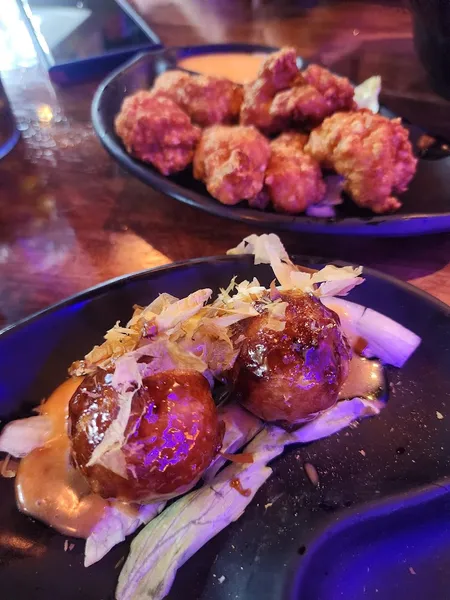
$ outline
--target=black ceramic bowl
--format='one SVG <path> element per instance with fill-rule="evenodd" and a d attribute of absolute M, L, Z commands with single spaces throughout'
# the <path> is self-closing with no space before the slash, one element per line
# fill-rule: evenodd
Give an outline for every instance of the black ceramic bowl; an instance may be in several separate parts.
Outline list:
<path fill-rule="evenodd" d="M 450 583 L 450 494 L 450 368 L 450 308 L 416 289 L 370 269 L 365 269 L 366 282 L 351 292 L 350 299 L 384 313 L 422 336 L 422 344 L 403 369 L 388 371 L 391 388 L 389 404 L 377 418 L 362 421 L 359 426 L 307 446 L 290 449 L 272 463 L 275 472 L 258 493 L 241 518 L 214 538 L 180 569 L 168 598 L 172 600 L 279 600 L 395 600 L 399 598 L 447 600 Z M 65 378 L 67 366 L 101 340 L 104 332 L 118 319 L 127 320 L 135 303 L 146 304 L 163 290 L 181 297 L 203 286 L 217 290 L 227 285 L 234 274 L 241 280 L 256 276 L 268 286 L 273 276 L 268 266 L 253 266 L 250 257 L 220 257 L 190 261 L 125 277 L 86 291 L 0 333 L 0 418 L 3 422 L 18 416 L 25 416 Z M 83 566 L 84 541 L 72 539 L 74 550 L 64 552 L 65 537 L 16 511 L 13 480 L 0 478 L 0 598 L 7 600 L 81 600 L 112 600 L 118 575 L 117 563 L 128 553 L 129 540 L 112 550 L 104 560 L 85 570 Z M 314 489 L 301 468 L 305 460 L 314 464 L 320 476 L 320 486 Z M 296 258 L 298 263 L 316 265 L 321 259 Z M 445 417 L 438 420 L 436 410 Z"/>
<path fill-rule="evenodd" d="M 139 56 L 112 73 L 100 86 L 95 95 L 92 107 L 92 119 L 95 130 L 104 146 L 122 166 L 145 183 L 181 201 L 216 215 L 270 228 L 315 233 L 397 236 L 420 234 L 450 230 L 450 194 L 448 186 L 450 175 L 450 156 L 448 151 L 442 151 L 440 141 L 419 162 L 417 172 L 407 192 L 401 196 L 404 205 L 397 213 L 390 215 L 375 215 L 369 211 L 361 209 L 348 199 L 337 210 L 337 216 L 333 219 L 315 218 L 304 215 L 294 216 L 248 208 L 245 202 L 235 206 L 225 206 L 210 196 L 203 184 L 193 179 L 191 168 L 171 177 L 163 176 L 153 167 L 134 158 L 128 154 L 114 131 L 114 119 L 119 111 L 124 98 L 140 89 L 149 89 L 157 75 L 166 70 L 175 67 L 179 59 L 190 55 L 220 52 L 271 52 L 276 48 L 243 44 L 221 44 L 213 45 L 159 50 Z M 404 123 L 409 130 L 414 146 L 424 132 L 409 123 Z M 395 116 L 384 108 L 383 113 L 390 117 Z M 304 62 L 299 58 L 300 65 Z"/>

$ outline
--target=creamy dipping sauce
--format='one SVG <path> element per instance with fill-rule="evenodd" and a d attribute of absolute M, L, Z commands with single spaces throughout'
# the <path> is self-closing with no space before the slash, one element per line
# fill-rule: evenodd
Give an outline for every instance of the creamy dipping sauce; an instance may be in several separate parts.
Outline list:
<path fill-rule="evenodd" d="M 244 84 L 256 79 L 262 61 L 266 58 L 267 54 L 261 53 L 250 54 L 248 53 L 218 53 L 192 56 L 181 59 L 178 63 L 178 67 L 180 67 L 209 76 L 223 77 L 237 83 Z"/>
<path fill-rule="evenodd" d="M 368 343 L 357 334 L 352 325 L 353 318 L 351 312 L 343 306 L 333 302 L 329 301 L 326 306 L 337 313 L 339 317 L 347 338 L 353 350 L 353 356 L 350 362 L 348 376 L 339 393 L 338 400 L 349 399 L 357 397 L 371 399 L 387 400 L 387 395 L 386 382 L 383 365 L 377 360 L 369 360 L 360 356 L 361 353 Z"/>
<path fill-rule="evenodd" d="M 109 503 L 96 494 L 92 494 L 84 478 L 71 464 L 69 454 L 70 442 L 67 434 L 68 406 L 71 397 L 83 379 L 79 377 L 70 379 L 57 388 L 49 398 L 40 408 L 40 414 L 47 416 L 52 420 L 52 432 L 48 442 L 42 447 L 34 450 L 20 462 L 16 478 L 16 498 L 19 509 L 27 515 L 39 519 L 63 534 L 86 539 L 102 517 Z"/>
<path fill-rule="evenodd" d="M 349 399 L 357 397 L 372 399 L 381 399 L 386 395 L 384 371 L 380 362 L 376 360 L 370 360 L 354 354 L 350 362 L 348 376 L 340 390 L 338 399 Z"/>

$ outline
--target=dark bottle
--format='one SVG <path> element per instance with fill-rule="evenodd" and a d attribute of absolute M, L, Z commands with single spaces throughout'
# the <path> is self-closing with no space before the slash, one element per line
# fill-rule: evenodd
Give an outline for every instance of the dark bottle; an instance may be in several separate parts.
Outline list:
<path fill-rule="evenodd" d="M 450 0 L 410 0 L 413 18 L 414 42 L 417 53 L 429 76 L 431 85 L 436 92 L 445 98 L 450 99 Z"/>

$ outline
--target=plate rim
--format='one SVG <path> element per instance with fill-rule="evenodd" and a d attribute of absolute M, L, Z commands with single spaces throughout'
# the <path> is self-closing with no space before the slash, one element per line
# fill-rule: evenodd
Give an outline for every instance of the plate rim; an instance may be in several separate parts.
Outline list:
<path fill-rule="evenodd" d="M 109 154 L 125 169 L 143 183 L 185 204 L 219 217 L 264 227 L 272 226 L 282 230 L 311 233 L 319 233 L 343 235 L 361 235 L 387 237 L 399 237 L 450 231 L 450 212 L 430 213 L 372 215 L 368 217 L 346 217 L 335 219 L 312 217 L 305 215 L 289 215 L 260 211 L 242 206 L 231 207 L 223 204 L 207 195 L 190 190 L 149 168 L 149 166 L 128 154 L 114 136 L 108 133 L 103 112 L 100 109 L 102 98 L 108 87 L 123 73 L 141 61 L 147 61 L 158 55 L 162 56 L 168 52 L 197 50 L 199 54 L 215 49 L 226 52 L 246 47 L 250 50 L 263 49 L 270 53 L 277 50 L 277 47 L 254 44 L 238 43 L 224 43 L 220 44 L 203 44 L 187 46 L 164 46 L 140 53 L 111 72 L 99 85 L 95 92 L 91 106 L 91 118 L 94 130 L 100 141 Z M 407 231 L 396 232 L 399 223 L 411 223 Z"/>
<path fill-rule="evenodd" d="M 342 533 L 353 528 L 359 524 L 374 521 L 378 521 L 398 513 L 430 503 L 440 498 L 450 496 L 450 476 L 440 478 L 433 482 L 415 487 L 398 493 L 390 494 L 378 499 L 373 499 L 351 507 L 323 519 L 317 528 L 305 535 L 304 545 L 308 548 L 308 552 L 292 561 L 288 574 L 285 578 L 283 589 L 284 595 L 282 600 L 293 600 L 299 598 L 303 581 L 308 575 L 308 570 L 315 559 L 320 550 Z"/>
<path fill-rule="evenodd" d="M 231 262 L 235 260 L 254 260 L 251 255 L 243 254 L 229 255 L 223 254 L 203 257 L 198 257 L 174 262 L 117 276 L 89 287 L 5 326 L 0 331 L 0 343 L 7 336 L 23 328 L 45 316 L 77 302 L 88 300 L 121 285 L 150 277 L 155 273 L 180 269 L 196 264 L 216 262 Z M 410 283 L 401 280 L 380 270 L 369 267 L 363 266 L 363 273 L 385 281 L 417 297 L 438 310 L 450 319 L 450 306 L 438 298 Z M 289 255 L 296 264 L 298 260 L 311 264 L 333 264 L 339 266 L 360 266 L 354 263 L 337 259 L 326 260 L 322 257 L 312 255 L 289 253 Z"/>

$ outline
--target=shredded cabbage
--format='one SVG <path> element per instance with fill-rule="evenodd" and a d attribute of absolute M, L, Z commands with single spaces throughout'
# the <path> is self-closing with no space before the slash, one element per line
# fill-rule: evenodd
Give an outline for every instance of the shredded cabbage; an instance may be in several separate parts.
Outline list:
<path fill-rule="evenodd" d="M 346 300 L 335 298 L 323 298 L 322 300 L 325 305 L 339 314 L 342 328 L 349 340 L 363 339 L 366 344 L 363 355 L 369 358 L 376 357 L 384 363 L 398 367 L 402 367 L 419 346 L 421 342 L 421 338 L 411 331 L 388 317 L 373 310 Z"/>
<path fill-rule="evenodd" d="M 358 333 L 367 340 L 368 344 L 363 353 L 365 357 L 378 357 L 383 362 L 398 367 L 403 367 L 406 362 L 419 346 L 421 342 L 421 338 L 411 331 L 389 318 L 371 309 L 367 308 L 356 325 Z"/>
<path fill-rule="evenodd" d="M 212 293 L 212 289 L 201 289 L 185 298 L 171 304 L 158 315 L 156 316 L 155 321 L 158 332 L 163 332 L 173 328 L 177 325 L 187 320 L 198 312 L 209 299 Z"/>
<path fill-rule="evenodd" d="M 75 362 L 68 371 L 72 375 L 83 375 L 94 372 L 98 368 L 106 369 L 116 364 L 117 359 L 127 353 L 134 351 L 147 338 L 153 338 L 162 333 L 169 332 L 199 312 L 212 293 L 211 289 L 201 289 L 180 300 L 169 294 L 162 294 L 146 308 L 136 307 L 133 315 L 126 327 L 122 327 L 118 321 L 106 334 L 104 343 L 100 346 L 95 346 L 92 351 L 85 356 L 84 360 Z"/>
<path fill-rule="evenodd" d="M 268 318 L 267 322 L 266 327 L 275 331 L 283 331 L 285 327 L 286 310 L 288 306 L 287 302 L 282 302 L 277 300 L 267 306 L 267 310 Z"/>
<path fill-rule="evenodd" d="M 368 109 L 374 113 L 378 113 L 380 108 L 379 101 L 379 96 L 381 89 L 381 76 L 372 76 L 359 85 L 355 87 L 354 94 L 354 100 L 359 109 Z"/>
<path fill-rule="evenodd" d="M 162 293 L 151 303 L 145 308 L 143 308 L 141 314 L 147 320 L 151 320 L 152 314 L 159 315 L 171 305 L 179 301 L 179 298 L 167 293 Z"/>
<path fill-rule="evenodd" d="M 295 289 L 320 296 L 345 295 L 357 285 L 363 283 L 364 279 L 360 278 L 362 267 L 337 267 L 330 265 L 312 274 L 301 270 L 293 264 L 279 238 L 274 234 L 265 234 L 259 235 L 254 234 L 244 239 L 236 248 L 229 250 L 226 254 L 249 254 L 254 255 L 255 264 L 264 263 L 270 265 L 283 290 L 290 290 Z"/>
<path fill-rule="evenodd" d="M 228 255 L 250 254 L 255 256 L 254 260 L 255 264 L 270 264 L 275 260 L 291 263 L 289 257 L 279 237 L 275 234 L 263 234 L 261 235 L 253 234 L 243 239 L 238 246 L 227 251 Z"/>
<path fill-rule="evenodd" d="M 221 451 L 210 464 L 203 475 L 204 482 L 210 482 L 227 461 L 223 453 L 231 454 L 236 452 L 250 441 L 263 429 L 264 425 L 262 421 L 251 413 L 242 408 L 236 403 L 231 403 L 223 407 L 219 414 L 220 421 L 225 425 L 225 431 Z"/>
<path fill-rule="evenodd" d="M 326 189 L 325 196 L 318 203 L 310 205 L 306 209 L 306 214 L 309 216 L 321 218 L 334 218 L 336 215 L 335 206 L 343 203 L 342 193 L 344 188 L 345 178 L 339 175 L 329 175 L 324 177 L 324 181 L 326 185 Z"/>
<path fill-rule="evenodd" d="M 139 507 L 138 510 L 134 510 L 127 505 L 119 502 L 112 502 L 105 512 L 102 519 L 98 522 L 86 541 L 85 550 L 84 566 L 88 567 L 102 559 L 114 546 L 120 543 L 129 535 L 135 532 L 142 524 L 146 524 L 162 511 L 166 504 L 165 502 L 159 502 Z"/>
<path fill-rule="evenodd" d="M 363 283 L 365 281 L 360 276 L 362 272 L 362 267 L 352 268 L 354 267 L 337 267 L 333 265 L 328 265 L 311 276 L 311 284 L 320 284 L 318 296 L 343 296 L 348 294 L 354 287 Z"/>
<path fill-rule="evenodd" d="M 2 431 L 0 435 L 0 452 L 5 452 L 17 458 L 23 458 L 35 449 L 43 446 L 48 440 L 51 434 L 52 428 L 51 418 L 41 415 L 13 421 L 7 424 Z"/>
<path fill-rule="evenodd" d="M 119 409 L 117 417 L 111 421 L 111 423 L 105 432 L 102 440 L 95 448 L 86 466 L 91 466 L 95 464 L 101 464 L 123 478 L 128 479 L 125 458 L 120 449 L 126 440 L 125 435 L 125 431 L 130 417 L 132 400 L 135 391 L 134 389 L 129 391 L 118 393 L 118 401 Z"/>
<path fill-rule="evenodd" d="M 111 423 L 105 432 L 102 440 L 95 448 L 86 466 L 91 466 L 97 463 L 102 465 L 124 478 L 128 478 L 125 459 L 120 449 L 126 440 L 125 433 L 131 413 L 132 400 L 135 392 L 142 384 L 142 375 L 141 370 L 146 366 L 139 364 L 131 354 L 125 354 L 117 359 L 114 372 L 111 378 L 111 385 L 116 390 L 119 410 L 116 418 Z"/>

